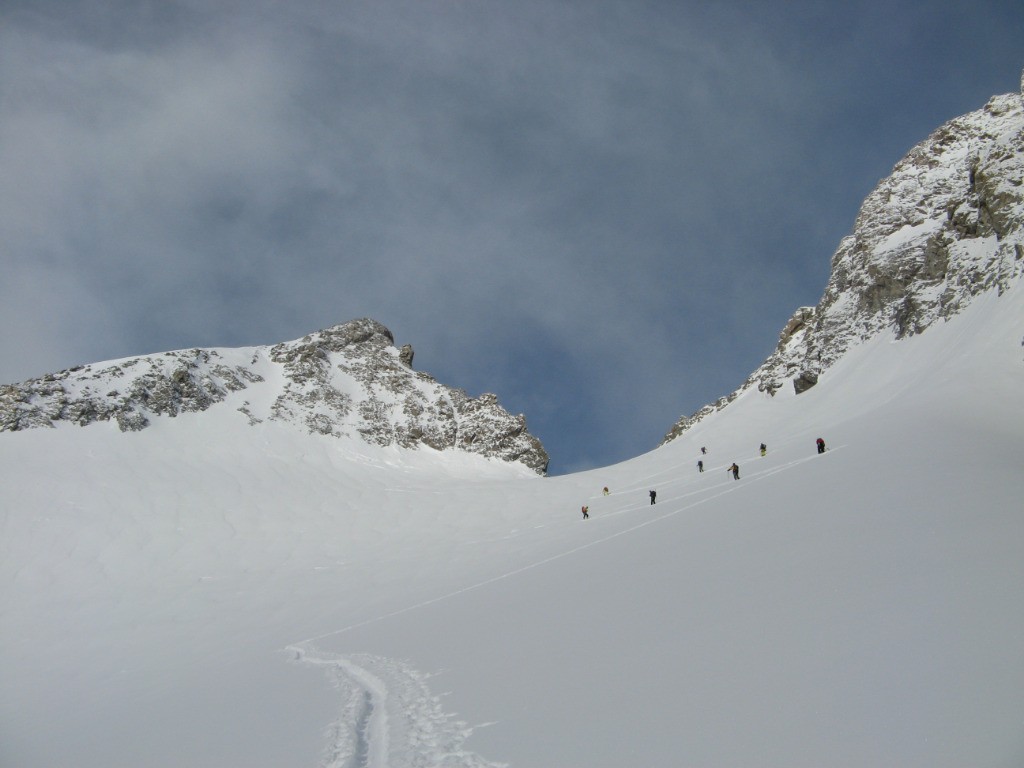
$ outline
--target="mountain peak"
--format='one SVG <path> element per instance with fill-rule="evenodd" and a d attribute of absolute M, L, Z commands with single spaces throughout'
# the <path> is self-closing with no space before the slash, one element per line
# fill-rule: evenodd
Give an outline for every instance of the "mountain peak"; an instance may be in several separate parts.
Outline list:
<path fill-rule="evenodd" d="M 753 387 L 772 396 L 790 383 L 798 395 L 810 388 L 853 346 L 885 332 L 899 339 L 915 335 L 961 312 L 979 294 L 993 290 L 1003 293 L 1024 271 L 1024 73 L 1021 92 L 992 97 L 983 108 L 947 122 L 911 150 L 864 200 L 851 234 L 845 237 L 832 257 L 832 270 L 824 294 L 816 306 L 799 308 L 782 331 L 777 348 L 737 391 L 676 422 L 662 442 L 672 440 L 699 420 L 731 403 L 741 393 Z"/>
<path fill-rule="evenodd" d="M 332 351 L 339 351 L 351 345 L 362 344 L 370 344 L 388 346 L 394 345 L 394 337 L 391 331 L 381 323 L 371 318 L 360 318 L 319 330 L 291 344 L 302 342 L 318 344 Z"/>
<path fill-rule="evenodd" d="M 375 445 L 460 450 L 522 464 L 543 475 L 549 459 L 540 441 L 527 431 L 524 416 L 507 413 L 493 393 L 471 398 L 464 391 L 442 385 L 428 374 L 412 370 L 412 346 L 395 349 L 392 331 L 371 318 L 360 318 L 311 333 L 299 339 L 266 347 L 182 350 L 78 367 L 0 388 L 0 431 L 17 431 L 65 422 L 84 426 L 111 421 L 123 432 L 139 431 L 152 425 L 156 419 L 232 406 L 241 426 L 255 426 L 264 422 L 285 422 L 310 433 L 335 437 L 356 437 Z"/>

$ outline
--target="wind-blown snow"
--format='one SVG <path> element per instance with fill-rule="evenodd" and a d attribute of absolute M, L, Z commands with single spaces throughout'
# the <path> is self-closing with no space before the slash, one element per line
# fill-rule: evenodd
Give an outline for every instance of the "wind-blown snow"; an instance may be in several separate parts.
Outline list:
<path fill-rule="evenodd" d="M 801 395 L 749 392 L 662 448 L 620 465 L 565 477 L 540 478 L 526 468 L 463 454 L 391 449 L 305 434 L 271 423 L 240 427 L 220 420 L 217 410 L 158 420 L 146 431 L 124 434 L 109 424 L 0 434 L 0 548 L 0 763 L 4 766 L 331 766 L 512 766 L 519 768 L 630 766 L 1004 766 L 1024 764 L 1024 404 L 1024 285 L 985 294 L 960 315 L 900 343 L 883 336 L 853 348 L 815 388 Z M 702 445 L 709 447 L 703 475 L 695 469 Z M 742 470 L 737 482 L 724 469 L 735 460 Z M 830 450 L 814 454 L 819 433 Z"/>

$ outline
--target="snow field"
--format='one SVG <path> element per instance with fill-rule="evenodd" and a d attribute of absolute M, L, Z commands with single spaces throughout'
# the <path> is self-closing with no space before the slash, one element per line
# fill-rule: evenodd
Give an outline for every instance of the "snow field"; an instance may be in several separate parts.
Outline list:
<path fill-rule="evenodd" d="M 1024 670 L 1019 651 L 1024 629 L 1023 409 L 1019 396 L 1024 366 L 1024 289 L 983 296 L 963 315 L 905 342 L 878 339 L 854 349 L 813 389 L 801 395 L 748 393 L 671 444 L 614 467 L 547 479 L 473 456 L 377 449 L 265 425 L 242 429 L 216 411 L 187 415 L 126 436 L 108 425 L 0 434 L 0 765 L 23 766 L 468 766 L 912 766 L 1014 765 L 1024 758 Z M 818 434 L 829 442 L 826 455 L 813 452 Z M 742 467 L 739 482 L 725 471 L 734 460 Z"/>

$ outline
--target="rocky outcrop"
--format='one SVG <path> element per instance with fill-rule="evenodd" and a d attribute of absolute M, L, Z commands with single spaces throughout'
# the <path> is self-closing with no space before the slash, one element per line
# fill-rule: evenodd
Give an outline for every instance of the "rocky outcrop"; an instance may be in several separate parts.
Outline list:
<path fill-rule="evenodd" d="M 439 450 L 461 450 L 525 465 L 543 475 L 549 459 L 540 441 L 527 431 L 524 416 L 507 413 L 492 393 L 470 398 L 464 391 L 443 386 L 428 374 L 411 370 L 412 347 L 395 348 L 391 331 L 372 319 L 360 319 L 313 333 L 298 340 L 267 347 L 224 350 L 186 350 L 80 367 L 0 388 L 0 431 L 14 431 L 69 422 L 83 426 L 104 421 L 115 422 L 122 431 L 144 430 L 156 418 L 204 411 L 230 400 L 250 426 L 269 420 L 294 424 L 311 433 L 340 437 L 353 436 L 375 445 L 426 446 Z"/>
<path fill-rule="evenodd" d="M 1024 78 L 1021 93 L 994 97 L 980 110 L 949 121 L 912 149 L 864 200 L 851 234 L 844 238 L 832 258 L 832 272 L 823 296 L 815 307 L 800 307 L 783 329 L 775 351 L 736 392 L 676 422 L 662 442 L 672 440 L 702 418 L 718 410 L 752 387 L 772 395 L 791 383 L 797 395 L 813 387 L 852 346 L 886 331 L 899 340 L 923 332 L 929 327 L 958 313 L 983 291 L 1005 291 L 1024 271 Z"/>
<path fill-rule="evenodd" d="M 413 366 L 414 352 L 413 348 L 411 344 L 404 344 L 399 351 L 399 358 L 402 364 L 410 368 Z"/>
<path fill-rule="evenodd" d="M 123 431 L 137 431 L 147 427 L 154 416 L 175 416 L 180 413 L 202 411 L 225 399 L 228 393 L 241 390 L 262 378 L 244 367 L 224 365 L 216 351 L 194 349 L 173 352 L 104 364 L 80 366 L 19 384 L 0 386 L 0 431 L 13 431 L 44 426 L 53 426 L 55 422 L 64 421 L 84 426 L 95 422 L 114 420 Z"/>

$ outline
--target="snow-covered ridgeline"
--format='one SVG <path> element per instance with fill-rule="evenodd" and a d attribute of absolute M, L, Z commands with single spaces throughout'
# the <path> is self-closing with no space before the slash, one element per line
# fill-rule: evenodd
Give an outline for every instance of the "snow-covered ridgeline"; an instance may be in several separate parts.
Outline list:
<path fill-rule="evenodd" d="M 815 307 L 799 307 L 781 332 L 777 348 L 737 391 L 678 421 L 667 434 L 666 443 L 703 418 L 727 405 L 750 387 L 773 395 L 791 382 L 797 394 L 811 387 L 853 346 L 891 328 L 898 340 L 914 335 L 962 311 L 980 293 L 992 290 L 1002 293 L 1024 269 L 1024 93 L 995 96 L 981 109 L 949 121 L 912 149 L 864 200 L 852 233 L 843 239 L 832 258 L 832 271 L 823 296 Z"/>
<path fill-rule="evenodd" d="M 253 425 L 267 420 L 288 423 L 314 434 L 358 437 L 375 445 L 424 446 L 439 450 L 457 449 L 523 464 L 542 474 L 549 460 L 539 440 L 528 433 L 524 417 L 507 413 L 492 393 L 470 398 L 464 391 L 442 385 L 428 374 L 412 370 L 412 347 L 396 350 L 391 332 L 377 321 L 364 318 L 313 333 L 298 340 L 269 347 L 182 350 L 78 367 L 18 384 L 0 387 L 0 431 L 13 431 L 68 422 L 83 426 L 108 420 L 124 431 L 144 430 L 154 418 L 203 411 L 220 404 L 237 412 L 239 424 Z"/>

